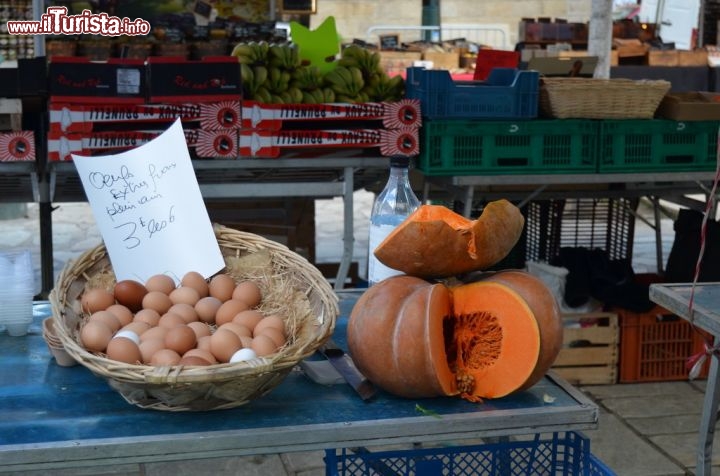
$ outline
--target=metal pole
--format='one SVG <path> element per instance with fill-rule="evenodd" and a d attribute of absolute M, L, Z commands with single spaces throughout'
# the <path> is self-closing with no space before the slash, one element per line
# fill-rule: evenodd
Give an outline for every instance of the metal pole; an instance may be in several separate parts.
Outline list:
<path fill-rule="evenodd" d="M 422 0 L 422 26 L 436 26 L 438 30 L 428 30 L 423 33 L 423 40 L 429 42 L 441 42 L 441 29 L 440 4 L 440 0 Z"/>

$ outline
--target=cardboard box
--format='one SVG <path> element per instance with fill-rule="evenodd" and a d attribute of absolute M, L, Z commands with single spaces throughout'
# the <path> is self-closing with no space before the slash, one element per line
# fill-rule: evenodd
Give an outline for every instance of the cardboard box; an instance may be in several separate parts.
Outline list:
<path fill-rule="evenodd" d="M 686 93 L 669 93 L 664 96 L 658 108 L 656 115 L 659 117 L 681 121 L 709 121 L 720 120 L 720 93 L 704 92 L 688 92 Z"/>
<path fill-rule="evenodd" d="M 19 131 L 22 127 L 22 102 L 20 99 L 0 98 L 0 131 Z"/>
<path fill-rule="evenodd" d="M 460 62 L 460 56 L 458 52 L 443 52 L 427 50 L 423 54 L 422 59 L 433 63 L 433 69 L 455 70 L 459 68 Z"/>
<path fill-rule="evenodd" d="M 89 60 L 83 57 L 52 57 L 48 66 L 48 90 L 51 101 L 74 103 L 107 103 L 111 101 L 115 103 L 131 103 L 136 104 L 145 102 L 146 92 L 146 73 L 144 61 L 140 60 L 113 58 L 103 62 Z"/>
<path fill-rule="evenodd" d="M 169 103 L 214 102 L 228 100 L 239 100 L 242 96 L 242 90 L 240 74 L 237 58 L 230 56 L 219 56 L 217 57 L 207 57 L 197 61 L 187 60 L 177 57 L 151 57 L 147 59 L 148 82 L 148 100 L 152 103 Z"/>
<path fill-rule="evenodd" d="M 619 352 L 619 328 L 618 317 L 616 313 L 599 312 L 595 313 L 567 314 L 562 315 L 564 327 L 563 345 L 553 365 L 552 369 L 571 383 L 577 385 L 602 384 L 614 384 L 617 380 Z"/>
<path fill-rule="evenodd" d="M 677 50 L 654 50 L 652 49 L 648 51 L 647 62 L 648 66 L 678 66 L 679 62 L 679 56 Z"/>

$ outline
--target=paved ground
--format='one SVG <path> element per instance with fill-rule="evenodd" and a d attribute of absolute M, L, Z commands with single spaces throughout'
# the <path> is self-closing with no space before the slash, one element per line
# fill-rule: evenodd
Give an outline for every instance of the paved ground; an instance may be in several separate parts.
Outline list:
<path fill-rule="evenodd" d="M 580 387 L 601 407 L 599 429 L 585 432 L 591 439 L 591 450 L 620 476 L 676 476 L 692 474 L 695 464 L 695 448 L 704 388 L 704 381 L 603 385 Z M 289 454 L 171 463 L 161 463 L 93 468 L 85 472 L 74 471 L 54 474 L 118 474 L 154 476 L 159 475 L 259 475 L 318 476 L 326 474 L 321 451 Z M 100 238 L 86 204 L 61 204 L 53 215 L 53 234 L 56 270 L 60 270 L 68 260 L 98 243 Z M 342 203 L 338 200 L 322 200 L 317 205 L 323 212 L 317 214 L 317 252 L 319 261 L 336 261 L 341 252 L 341 225 L 335 217 L 341 216 Z M 36 265 L 39 270 L 39 238 L 37 212 L 33 205 L 29 205 L 26 217 L 0 220 L 0 249 L 20 247 L 30 248 L 34 252 Z M 654 238 L 650 229 L 639 221 L 633 265 L 636 272 L 654 272 L 655 268 Z M 365 252 L 370 195 L 359 191 L 356 195 L 356 254 L 362 257 Z M 667 220 L 663 225 L 665 258 L 673 240 L 672 224 Z M 720 472 L 720 448 L 716 448 L 714 461 Z"/>

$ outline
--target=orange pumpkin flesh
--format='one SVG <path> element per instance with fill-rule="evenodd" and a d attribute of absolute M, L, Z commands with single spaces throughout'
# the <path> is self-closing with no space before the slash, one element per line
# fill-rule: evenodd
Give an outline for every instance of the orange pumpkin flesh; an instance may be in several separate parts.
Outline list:
<path fill-rule="evenodd" d="M 374 251 L 375 256 L 384 264 L 408 275 L 426 278 L 438 278 L 454 276 L 474 271 L 487 269 L 504 258 L 520 238 L 524 224 L 524 218 L 517 207 L 507 200 L 501 199 L 487 204 L 479 218 L 470 220 L 441 205 L 422 205 L 384 239 Z"/>
<path fill-rule="evenodd" d="M 515 292 L 503 284 L 481 281 L 452 288 L 454 327 L 449 356 L 461 382 L 460 388 L 462 395 L 471 400 L 479 398 L 497 398 L 510 394 L 523 386 L 534 370 L 539 357 L 540 341 L 537 322 L 526 302 Z"/>
<path fill-rule="evenodd" d="M 543 378 L 548 369 L 552 366 L 563 345 L 563 326 L 558 306 L 555 297 L 542 281 L 535 276 L 524 271 L 512 270 L 507 270 L 493 274 L 485 279 L 506 285 L 518 293 L 528 305 L 537 321 L 540 334 L 540 356 L 535 369 L 526 382 L 518 390 L 526 390 Z"/>
<path fill-rule="evenodd" d="M 450 288 L 442 284 L 432 284 L 416 277 L 400 276 L 389 278 L 368 289 L 359 299 L 351 312 L 347 332 L 349 351 L 360 370 L 372 381 L 390 393 L 411 398 L 460 394 L 464 398 L 475 401 L 485 398 L 498 398 L 530 387 L 544 375 L 557 355 L 562 338 L 562 329 L 553 296 L 541 281 L 524 272 L 498 272 L 490 278 Z"/>

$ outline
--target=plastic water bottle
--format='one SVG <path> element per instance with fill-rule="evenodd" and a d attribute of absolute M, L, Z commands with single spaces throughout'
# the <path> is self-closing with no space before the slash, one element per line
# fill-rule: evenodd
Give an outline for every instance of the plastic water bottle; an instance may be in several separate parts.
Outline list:
<path fill-rule="evenodd" d="M 374 202 L 370 218 L 369 237 L 368 270 L 368 281 L 370 286 L 391 276 L 402 274 L 401 272 L 388 267 L 375 258 L 374 253 L 375 248 L 401 223 L 416 209 L 420 206 L 420 201 L 414 193 L 409 182 L 409 157 L 392 157 L 390 161 L 390 175 L 387 183 Z"/>

